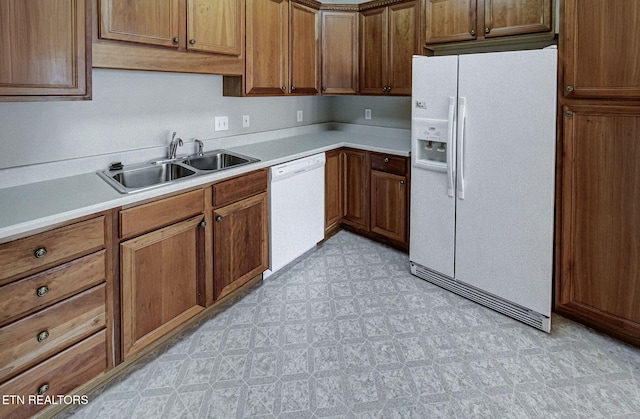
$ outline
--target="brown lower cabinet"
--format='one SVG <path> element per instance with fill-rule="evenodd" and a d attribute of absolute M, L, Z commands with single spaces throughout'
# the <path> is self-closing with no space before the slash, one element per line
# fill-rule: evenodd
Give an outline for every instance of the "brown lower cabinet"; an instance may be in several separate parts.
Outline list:
<path fill-rule="evenodd" d="M 57 399 L 57 395 L 66 395 L 112 368 L 117 361 L 114 349 L 117 345 L 117 311 L 115 307 L 114 276 L 112 258 L 114 244 L 112 240 L 115 221 L 114 210 L 82 218 L 52 229 L 0 244 L 0 260 L 2 264 L 0 275 L 0 395 L 20 397 L 0 404 L 0 418 L 27 418 L 52 405 L 34 402 L 37 396 Z"/>
<path fill-rule="evenodd" d="M 121 243 L 121 258 L 123 349 L 123 355 L 125 359 L 203 310 L 205 305 L 204 286 L 204 237 L 203 214 L 190 218 Z"/>
<path fill-rule="evenodd" d="M 371 206 L 370 231 L 401 243 L 406 242 L 407 196 L 406 177 L 380 171 L 376 170 L 371 170 Z"/>
<path fill-rule="evenodd" d="M 325 237 L 334 234 L 341 225 L 355 232 L 404 250 L 408 252 L 409 172 L 409 158 L 346 148 L 327 152 L 325 171 Z"/>
<path fill-rule="evenodd" d="M 213 186 L 213 300 L 216 301 L 229 294 L 266 270 L 269 266 L 268 239 L 268 208 L 267 189 L 268 173 L 266 169 L 253 172 L 218 183 Z"/>
<path fill-rule="evenodd" d="M 565 106 L 562 165 L 561 226 L 559 235 L 560 267 L 556 281 L 556 312 L 600 329 L 640 346 L 640 110 L 640 106 L 612 106 L 596 102 L 592 105 Z"/>

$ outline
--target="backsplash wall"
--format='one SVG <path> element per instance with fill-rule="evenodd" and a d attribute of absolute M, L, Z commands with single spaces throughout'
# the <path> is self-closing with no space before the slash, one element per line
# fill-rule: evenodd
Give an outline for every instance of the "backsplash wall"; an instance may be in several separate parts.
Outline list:
<path fill-rule="evenodd" d="M 0 103 L 0 143 L 4 151 L 0 155 L 0 170 L 10 168 L 149 148 L 167 145 L 174 130 L 185 141 L 185 149 L 178 154 L 192 152 L 194 138 L 205 140 L 334 121 L 338 122 L 410 129 L 410 98 L 366 96 L 307 97 L 281 97 L 239 98 L 222 96 L 222 76 L 194 74 L 93 69 L 93 101 L 22 102 Z M 214 132 L 214 116 L 229 116 L 229 131 Z M 242 115 L 250 115 L 250 127 L 242 128 Z M 372 120 L 364 120 L 364 108 L 372 108 Z M 296 122 L 297 110 L 303 110 L 303 122 Z"/>
<path fill-rule="evenodd" d="M 154 147 L 168 144 L 173 130 L 184 140 L 185 146 L 191 148 L 193 139 L 207 139 L 293 127 L 330 121 L 329 97 L 239 98 L 222 96 L 222 76 L 213 75 L 93 69 L 93 100 L 87 101 L 0 103 L 0 142 L 5 152 L 0 153 L 0 169 Z M 214 132 L 214 116 L 229 116 L 229 131 Z M 242 128 L 242 115 L 250 115 L 250 128 Z M 297 110 L 303 110 L 304 122 L 296 122 Z"/>

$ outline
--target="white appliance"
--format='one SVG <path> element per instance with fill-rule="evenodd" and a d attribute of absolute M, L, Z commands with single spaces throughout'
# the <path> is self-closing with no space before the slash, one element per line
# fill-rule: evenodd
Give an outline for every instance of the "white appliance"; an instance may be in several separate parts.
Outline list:
<path fill-rule="evenodd" d="M 556 79 L 557 49 L 548 48 L 540 50 L 413 58 L 412 131 L 412 156 L 410 261 L 413 274 L 542 330 L 550 332 L 556 133 Z"/>
<path fill-rule="evenodd" d="M 270 269 L 264 272 L 263 278 L 266 278 L 314 247 L 318 243 L 324 239 L 324 200 L 325 176 L 324 172 L 325 154 L 322 153 L 270 167 L 270 189 L 269 193 L 270 217 Z"/>

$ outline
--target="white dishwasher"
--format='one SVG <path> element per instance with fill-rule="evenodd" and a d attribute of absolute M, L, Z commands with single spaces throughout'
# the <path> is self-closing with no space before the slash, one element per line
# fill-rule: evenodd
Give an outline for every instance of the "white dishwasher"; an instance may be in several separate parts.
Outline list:
<path fill-rule="evenodd" d="M 270 219 L 270 269 L 264 272 L 263 277 L 266 278 L 314 247 L 318 243 L 324 239 L 324 211 L 325 179 L 324 175 L 325 153 L 321 153 L 270 167 L 269 215 Z"/>

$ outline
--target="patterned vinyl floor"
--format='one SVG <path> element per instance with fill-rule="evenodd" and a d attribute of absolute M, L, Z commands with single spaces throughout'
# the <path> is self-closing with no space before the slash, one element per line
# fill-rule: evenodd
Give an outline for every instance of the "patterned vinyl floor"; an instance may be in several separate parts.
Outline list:
<path fill-rule="evenodd" d="M 393 418 L 640 418 L 640 351 L 554 314 L 551 334 L 543 333 L 439 288 L 409 274 L 408 256 L 344 230 L 310 253 L 203 320 L 105 386 L 89 396 L 89 404 L 68 409 L 61 417 L 97 419 L 108 418 Z"/>

